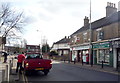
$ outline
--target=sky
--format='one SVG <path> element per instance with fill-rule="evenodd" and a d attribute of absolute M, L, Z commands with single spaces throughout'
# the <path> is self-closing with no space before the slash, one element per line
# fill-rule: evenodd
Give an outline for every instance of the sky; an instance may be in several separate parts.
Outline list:
<path fill-rule="evenodd" d="M 44 38 L 51 47 L 53 43 L 58 41 L 66 36 L 69 36 L 76 31 L 81 28 L 84 24 L 84 20 L 85 16 L 89 17 L 90 15 L 90 0 L 0 0 L 0 2 L 6 3 L 9 2 L 14 9 L 18 11 L 23 11 L 25 15 L 30 22 L 25 26 L 24 27 L 24 31 L 22 35 L 27 41 L 28 45 L 29 44 L 35 45 L 42 44 Z M 118 8 L 118 3 L 120 0 L 91 0 L 91 20 L 92 22 L 106 16 L 106 10 L 107 2 L 110 2 L 115 3 L 117 8 Z"/>

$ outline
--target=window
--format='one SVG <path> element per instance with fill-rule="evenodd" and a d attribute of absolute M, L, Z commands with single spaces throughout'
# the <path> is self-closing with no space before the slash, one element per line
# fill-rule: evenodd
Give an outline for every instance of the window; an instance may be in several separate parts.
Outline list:
<path fill-rule="evenodd" d="M 80 41 L 80 38 L 78 36 L 74 36 L 74 41 L 75 43 Z"/>
<path fill-rule="evenodd" d="M 109 64 L 109 49 L 103 49 L 105 50 L 101 49 L 103 50 L 99 50 L 98 61 L 98 63 L 101 63 L 103 60 L 104 64 Z"/>
<path fill-rule="evenodd" d="M 61 55 L 62 57 L 62 50 L 60 50 L 58 52 L 60 57 Z"/>
<path fill-rule="evenodd" d="M 86 40 L 87 38 L 87 32 L 83 33 L 83 39 Z"/>
<path fill-rule="evenodd" d="M 68 50 L 64 50 L 63 52 L 65 53 L 62 54 L 68 54 L 69 53 Z"/>
<path fill-rule="evenodd" d="M 97 34 L 97 41 L 100 41 L 104 39 L 104 32 L 101 30 L 99 30 Z"/>
<path fill-rule="evenodd" d="M 38 54 L 27 54 L 26 57 L 26 59 L 31 59 L 38 58 L 42 58 L 42 55 Z"/>

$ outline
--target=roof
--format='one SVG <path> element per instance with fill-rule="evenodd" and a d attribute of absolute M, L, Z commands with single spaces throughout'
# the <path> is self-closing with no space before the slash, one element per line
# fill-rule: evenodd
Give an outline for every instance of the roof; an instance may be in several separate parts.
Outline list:
<path fill-rule="evenodd" d="M 117 12 L 108 17 L 104 17 L 91 23 L 91 27 L 93 30 L 99 28 L 100 28 L 107 25 L 120 21 L 120 11 L 118 12 Z M 88 25 L 84 27 L 85 26 L 82 27 L 72 34 L 71 35 L 71 36 L 83 31 L 87 30 L 88 29 L 89 29 L 90 24 L 88 24 Z"/>
<path fill-rule="evenodd" d="M 54 43 L 55 44 L 60 44 L 67 43 L 71 40 L 70 39 L 65 37 L 65 38 L 62 39 Z"/>

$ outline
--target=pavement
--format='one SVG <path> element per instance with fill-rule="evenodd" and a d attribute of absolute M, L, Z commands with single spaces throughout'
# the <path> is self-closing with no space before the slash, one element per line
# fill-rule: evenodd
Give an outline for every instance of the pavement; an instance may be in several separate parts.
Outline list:
<path fill-rule="evenodd" d="M 119 72 L 120 68 L 117 69 L 109 66 L 103 66 L 102 68 L 102 65 L 95 65 L 93 64 L 92 66 L 89 64 L 84 63 L 83 65 L 79 62 L 73 63 L 75 62 L 62 61 L 61 60 L 62 63 L 71 64 L 75 66 L 78 66 L 79 67 L 88 69 L 98 71 L 105 72 L 117 75 L 120 75 L 120 70 Z"/>
<path fill-rule="evenodd" d="M 7 63 L 3 63 L 4 59 L 4 57 L 0 57 L 0 82 L 7 80 L 6 77 L 5 73 L 6 69 L 6 65 L 8 65 L 8 61 Z M 3 77 L 4 77 L 4 78 L 3 79 Z"/>
<path fill-rule="evenodd" d="M 5 82 L 11 81 L 10 80 L 11 69 L 12 71 L 11 67 L 13 66 L 10 64 L 12 61 L 12 57 L 13 59 L 14 55 L 10 56 L 12 55 L 8 56 L 7 62 L 5 63 L 3 63 L 4 59 L 5 58 L 0 55 L 0 83 Z M 11 61 L 11 62 L 10 63 L 10 61 Z"/>

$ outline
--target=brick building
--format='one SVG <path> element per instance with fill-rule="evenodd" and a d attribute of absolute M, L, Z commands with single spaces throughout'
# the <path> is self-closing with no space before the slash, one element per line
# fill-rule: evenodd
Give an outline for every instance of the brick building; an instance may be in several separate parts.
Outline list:
<path fill-rule="evenodd" d="M 82 27 L 78 30 L 72 34 L 71 35 L 70 43 L 71 53 L 71 61 L 73 61 L 75 57 L 79 63 L 82 59 L 84 63 L 88 63 L 88 65 L 91 61 L 94 64 L 101 64 L 102 60 L 104 63 L 104 65 L 112 66 L 116 68 L 119 58 L 118 58 L 120 54 L 120 22 L 120 17 L 119 19 L 120 13 L 115 6 L 115 4 L 109 2 L 107 3 L 106 12 L 106 16 L 91 23 L 92 35 L 91 42 L 92 40 L 92 53 L 93 54 L 89 55 L 90 49 L 90 25 L 88 17 L 85 16 L 84 22 L 84 26 Z"/>

